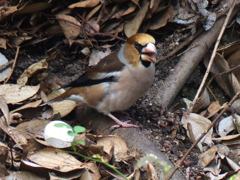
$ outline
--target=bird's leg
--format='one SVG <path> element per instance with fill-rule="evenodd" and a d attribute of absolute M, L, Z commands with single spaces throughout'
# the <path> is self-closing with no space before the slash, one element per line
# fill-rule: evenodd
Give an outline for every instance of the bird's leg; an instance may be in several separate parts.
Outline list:
<path fill-rule="evenodd" d="M 130 122 L 130 120 L 128 121 L 124 121 L 126 122 L 121 121 L 110 113 L 105 114 L 115 121 L 118 125 L 115 125 L 110 128 L 113 129 L 120 127 L 120 126 L 125 127 L 133 127 L 138 128 L 139 126 L 132 124 L 128 123 Z"/>

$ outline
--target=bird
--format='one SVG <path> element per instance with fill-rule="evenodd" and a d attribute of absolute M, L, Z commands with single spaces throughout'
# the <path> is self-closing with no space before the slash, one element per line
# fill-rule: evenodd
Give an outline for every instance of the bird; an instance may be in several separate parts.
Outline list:
<path fill-rule="evenodd" d="M 125 110 L 129 108 L 150 88 L 153 83 L 155 71 L 156 56 L 157 52 L 155 44 L 155 40 L 151 35 L 144 33 L 140 33 L 130 36 L 125 43 L 121 46 L 118 52 L 113 52 L 99 61 L 99 63 L 81 75 L 74 81 L 63 87 L 68 89 L 64 93 L 49 102 L 61 99 L 66 99 L 84 103 L 114 120 L 118 124 L 114 127 L 138 127 L 138 126 L 130 123 L 130 121 L 122 121 L 113 115 L 112 112 Z"/>

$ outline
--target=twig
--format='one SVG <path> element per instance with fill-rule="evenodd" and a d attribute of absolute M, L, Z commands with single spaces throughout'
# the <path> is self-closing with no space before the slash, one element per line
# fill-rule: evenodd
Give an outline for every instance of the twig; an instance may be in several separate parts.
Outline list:
<path fill-rule="evenodd" d="M 9 80 L 14 70 L 16 63 L 19 53 L 20 47 L 18 46 L 16 46 L 16 51 L 14 61 L 12 66 L 11 71 L 8 77 L 4 82 L 5 85 Z"/>
<path fill-rule="evenodd" d="M 216 74 L 211 78 L 207 84 L 207 87 L 209 87 L 211 83 L 216 77 L 221 76 L 225 74 L 229 73 L 239 68 L 240 68 L 240 65 L 238 65 L 232 68 L 230 68 L 230 69 L 220 73 Z"/>
<path fill-rule="evenodd" d="M 12 61 L 9 61 L 6 63 L 0 66 L 0 72 L 4 70 L 13 64 L 14 60 L 10 60 Z"/>
<path fill-rule="evenodd" d="M 239 98 L 240 94 L 240 90 L 231 100 L 230 102 L 225 104 L 223 109 L 222 110 L 218 115 L 213 121 L 211 125 L 208 127 L 206 131 L 202 133 L 200 137 L 196 140 L 185 154 L 179 162 L 175 167 L 173 171 L 171 173 L 167 178 L 167 180 L 169 180 L 173 175 L 179 168 L 180 166 L 188 155 L 192 150 L 199 142 L 208 132 L 218 121 L 224 112 L 232 105 L 235 100 Z"/>
<path fill-rule="evenodd" d="M 234 9 L 236 0 L 234 0 L 225 20 L 222 28 L 219 34 L 218 38 L 214 47 L 214 49 L 210 60 L 205 74 L 202 81 L 200 86 L 196 94 L 191 107 L 189 108 L 188 115 L 191 111 L 192 113 L 193 107 L 197 101 L 197 100 L 199 97 L 200 93 L 201 93 L 207 79 L 208 75 L 209 75 L 212 64 L 216 55 L 217 49 L 219 45 L 221 39 L 225 30 L 231 15 L 233 10 Z"/>

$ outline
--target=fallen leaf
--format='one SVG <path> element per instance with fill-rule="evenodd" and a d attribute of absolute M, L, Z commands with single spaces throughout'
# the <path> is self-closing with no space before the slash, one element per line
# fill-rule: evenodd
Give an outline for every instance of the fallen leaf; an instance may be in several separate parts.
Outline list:
<path fill-rule="evenodd" d="M 78 7 L 91 8 L 96 6 L 101 1 L 99 0 L 84 0 L 86 1 L 81 1 L 77 3 L 72 4 L 69 6 L 67 7 L 71 9 Z"/>
<path fill-rule="evenodd" d="M 71 155 L 65 152 L 57 150 L 54 148 L 46 148 L 35 152 L 34 154 L 29 154 L 27 157 L 28 160 L 33 162 L 41 166 L 42 167 L 58 171 L 63 172 L 67 172 L 78 169 L 82 169 L 85 168 L 85 163 L 82 163 L 75 158 Z"/>
<path fill-rule="evenodd" d="M 112 149 L 114 150 L 113 153 L 114 157 L 116 160 L 117 161 L 125 160 L 129 158 L 128 153 L 127 155 L 128 149 L 128 148 L 125 141 L 120 137 L 116 136 L 104 136 L 102 137 L 98 137 L 97 140 L 97 145 L 102 146 L 103 146 L 103 150 L 111 156 L 112 156 Z"/>
<path fill-rule="evenodd" d="M 4 176 L 4 180 L 22 180 L 26 179 L 25 180 L 29 179 L 30 180 L 30 179 L 39 180 L 45 180 L 45 178 L 44 177 L 40 177 L 30 172 L 22 171 L 18 171 L 20 172 L 14 172 L 9 175 L 5 177 Z"/>
<path fill-rule="evenodd" d="M 57 18 L 60 25 L 66 38 L 69 40 L 73 40 L 77 37 L 78 37 L 81 32 L 81 23 L 75 18 L 69 15 L 59 14 L 55 16 L 57 17 L 55 18 Z"/>
<path fill-rule="evenodd" d="M 0 85 L 0 95 L 4 97 L 6 101 L 7 104 L 15 104 L 27 99 L 31 97 L 37 93 L 40 87 L 39 85 L 35 86 L 27 86 L 12 84 L 3 84 L 5 85 Z"/>
<path fill-rule="evenodd" d="M 215 146 L 211 147 L 210 149 L 199 155 L 199 159 L 203 166 L 204 167 L 206 167 L 214 158 L 215 160 L 216 154 L 216 153 L 218 150 L 219 149 Z"/>
<path fill-rule="evenodd" d="M 212 122 L 208 119 L 204 117 L 194 113 L 190 113 L 189 115 L 183 115 L 181 121 L 185 129 L 188 131 L 188 122 L 189 123 L 190 123 L 192 127 L 192 131 L 194 135 L 195 139 L 195 140 L 204 132 L 205 132 L 208 127 L 210 127 L 211 123 Z M 212 143 L 212 137 L 213 129 L 211 128 L 209 132 L 202 138 L 200 142 L 205 143 L 209 145 L 213 144 Z M 189 136 L 189 132 L 188 132 L 188 136 Z"/>
<path fill-rule="evenodd" d="M 0 72 L 0 82 L 4 81 L 9 76 L 11 72 L 11 67 L 9 67 L 1 71 Z M 1 53 L 0 54 L 0 66 L 6 64 L 8 61 L 6 57 Z"/>
<path fill-rule="evenodd" d="M 17 82 L 17 84 L 22 85 L 28 84 L 27 83 L 28 81 L 31 76 L 41 70 L 47 69 L 48 67 L 48 63 L 46 59 L 44 59 L 38 62 L 33 64 L 26 69 L 25 70 L 18 79 Z"/>
<path fill-rule="evenodd" d="M 95 65 L 102 59 L 111 53 L 111 52 L 110 48 L 107 48 L 106 51 L 101 51 L 97 49 L 92 49 L 92 52 L 89 59 L 89 66 L 93 66 Z"/>
<path fill-rule="evenodd" d="M 142 6 L 135 16 L 131 19 L 125 22 L 124 31 L 127 37 L 129 37 L 137 33 L 148 10 L 149 5 L 149 1 L 145 0 L 143 0 L 142 4 L 143 4 Z"/>
<path fill-rule="evenodd" d="M 150 25 L 149 29 L 151 30 L 155 30 L 165 26 L 169 20 L 173 18 L 174 9 L 172 5 L 169 5 L 167 8 L 167 9 L 162 12 L 157 13 L 152 19 L 151 25 Z"/>

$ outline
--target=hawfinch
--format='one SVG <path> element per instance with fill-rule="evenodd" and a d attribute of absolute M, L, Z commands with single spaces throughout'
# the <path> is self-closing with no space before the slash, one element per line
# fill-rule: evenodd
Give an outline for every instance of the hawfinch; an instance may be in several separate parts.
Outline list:
<path fill-rule="evenodd" d="M 152 36 L 142 33 L 132 35 L 118 51 L 111 54 L 102 59 L 98 64 L 83 74 L 77 80 L 64 87 L 71 87 L 66 91 L 55 99 L 69 99 L 78 102 L 82 102 L 94 108 L 100 112 L 108 116 L 118 123 L 118 126 L 127 127 L 139 127 L 130 123 L 127 121 L 123 122 L 111 114 L 111 112 L 128 109 L 130 107 L 136 102 L 139 97 L 143 95 L 148 88 L 152 85 L 155 71 L 156 53 L 155 40 Z"/>

